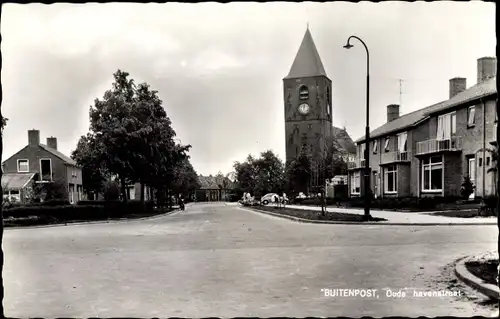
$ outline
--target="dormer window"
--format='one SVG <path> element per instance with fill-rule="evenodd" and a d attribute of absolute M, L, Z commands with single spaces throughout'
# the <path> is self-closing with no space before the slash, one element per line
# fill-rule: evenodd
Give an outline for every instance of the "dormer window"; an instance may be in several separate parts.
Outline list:
<path fill-rule="evenodd" d="M 309 91 L 307 87 L 308 86 L 302 85 L 299 89 L 299 99 L 302 100 L 308 100 L 309 98 Z"/>

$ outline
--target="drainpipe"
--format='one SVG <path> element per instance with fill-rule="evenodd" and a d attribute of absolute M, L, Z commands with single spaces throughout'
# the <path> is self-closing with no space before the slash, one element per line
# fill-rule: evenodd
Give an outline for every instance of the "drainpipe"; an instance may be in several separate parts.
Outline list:
<path fill-rule="evenodd" d="M 486 168 L 486 157 L 485 159 L 486 153 L 486 105 L 483 99 L 481 98 L 480 100 L 482 104 L 483 110 L 483 144 L 482 149 L 483 147 L 483 153 L 482 157 L 483 161 L 482 165 L 483 169 L 482 176 L 482 195 L 483 199 L 486 196 L 485 191 Z"/>

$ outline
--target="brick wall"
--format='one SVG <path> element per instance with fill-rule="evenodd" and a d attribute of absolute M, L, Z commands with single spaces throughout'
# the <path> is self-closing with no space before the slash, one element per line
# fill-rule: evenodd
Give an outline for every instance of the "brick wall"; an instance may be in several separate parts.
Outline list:
<path fill-rule="evenodd" d="M 444 178 L 443 188 L 444 192 L 443 193 L 444 196 L 460 196 L 460 191 L 463 178 L 461 174 L 462 170 L 462 155 L 458 152 L 451 152 L 443 155 L 444 168 L 444 172 L 443 180 Z"/>
<path fill-rule="evenodd" d="M 302 145 L 302 136 L 304 132 L 307 137 L 306 144 L 313 148 L 313 151 L 319 152 L 323 152 L 324 141 L 332 136 L 332 107 L 331 82 L 328 78 L 322 76 L 312 77 L 284 80 L 284 108 L 286 155 L 287 160 L 291 160 L 297 157 Z M 307 86 L 309 92 L 309 96 L 308 100 L 303 101 L 299 99 L 299 88 L 303 85 Z M 307 103 L 310 107 L 310 113 L 305 116 L 301 115 L 298 111 L 298 106 L 302 103 Z M 329 112 L 328 114 L 326 97 L 327 87 L 330 91 Z"/>
<path fill-rule="evenodd" d="M 397 171 L 398 169 L 398 197 L 409 197 L 411 194 L 410 186 L 411 184 L 411 165 L 407 164 L 398 164 Z"/>

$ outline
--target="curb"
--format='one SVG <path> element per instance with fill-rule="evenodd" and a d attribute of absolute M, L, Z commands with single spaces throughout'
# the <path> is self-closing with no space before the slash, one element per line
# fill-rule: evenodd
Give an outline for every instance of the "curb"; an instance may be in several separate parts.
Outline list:
<path fill-rule="evenodd" d="M 466 262 L 471 261 L 475 259 L 474 257 L 462 258 L 456 265 L 455 268 L 455 273 L 458 278 L 463 282 L 469 286 L 475 289 L 481 293 L 493 299 L 500 300 L 500 290 L 498 286 L 492 284 L 486 283 L 481 279 L 477 277 L 468 271 L 465 265 Z"/>
<path fill-rule="evenodd" d="M 337 221 L 311 220 L 280 214 L 249 208 L 238 206 L 239 209 L 260 213 L 272 216 L 279 218 L 287 219 L 301 223 L 324 224 L 331 224 L 354 225 L 361 225 L 400 226 L 471 226 L 492 225 L 496 225 L 496 222 L 487 223 L 481 222 L 483 223 L 398 223 L 381 221 L 379 222 L 352 222 L 344 221 L 346 222 Z"/>
<path fill-rule="evenodd" d="M 161 214 L 146 217 L 136 218 L 132 218 L 128 219 L 126 218 L 111 220 L 94 221 L 82 222 L 72 222 L 52 224 L 45 225 L 23 226 L 4 226 L 4 230 L 10 230 L 31 229 L 57 227 L 75 226 L 84 225 L 107 224 L 115 224 L 122 223 L 139 221 L 148 220 L 169 216 L 180 212 L 180 209 L 176 208 L 169 212 Z"/>

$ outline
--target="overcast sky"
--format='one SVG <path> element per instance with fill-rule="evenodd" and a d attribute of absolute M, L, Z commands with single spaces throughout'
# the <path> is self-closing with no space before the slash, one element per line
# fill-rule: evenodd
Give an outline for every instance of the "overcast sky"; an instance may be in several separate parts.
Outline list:
<path fill-rule="evenodd" d="M 332 84 L 334 126 L 344 126 L 354 140 L 364 135 L 365 85 L 365 52 L 359 44 L 349 51 L 342 48 L 350 35 L 358 35 L 368 44 L 371 57 L 371 127 L 375 128 L 386 122 L 386 105 L 400 102 L 400 82 L 402 78 L 402 115 L 448 98 L 448 79 L 458 76 L 466 77 L 468 87 L 476 83 L 476 59 L 485 56 L 495 56 L 495 3 L 461 2 L 410 3 L 404 2 L 374 3 L 308 3 L 104 4 L 4 5 L 1 16 L 3 113 L 9 120 L 4 136 L 4 160 L 27 144 L 27 129 L 40 129 L 43 143 L 48 136 L 57 136 L 59 149 L 68 155 L 75 147 L 80 136 L 88 132 L 88 110 L 93 101 L 111 87 L 113 73 L 118 69 L 126 71 L 138 82 L 146 81 L 158 91 L 181 143 L 192 144 L 191 161 L 199 174 L 227 173 L 232 170 L 233 162 L 271 148 L 284 159 L 285 149 L 283 95 L 282 80 L 288 73 L 309 21 L 310 30 Z"/>

